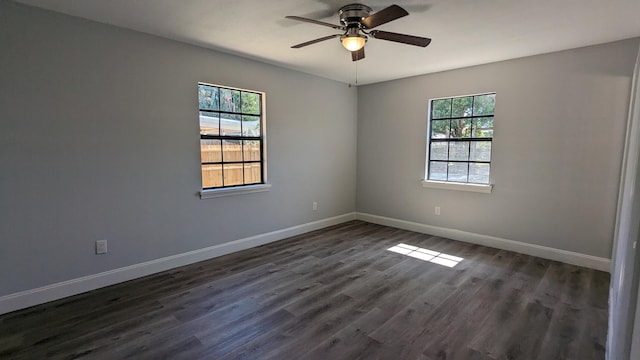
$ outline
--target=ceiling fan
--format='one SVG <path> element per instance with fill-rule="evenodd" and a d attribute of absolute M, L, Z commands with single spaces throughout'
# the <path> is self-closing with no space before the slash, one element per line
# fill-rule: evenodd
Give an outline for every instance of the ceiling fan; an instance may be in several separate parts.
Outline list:
<path fill-rule="evenodd" d="M 377 30 L 371 30 L 381 25 L 405 16 L 409 14 L 406 10 L 397 5 L 392 5 L 371 15 L 372 9 L 364 4 L 355 3 L 343 6 L 338 11 L 341 25 L 337 25 L 317 20 L 296 16 L 286 16 L 286 18 L 329 27 L 334 29 L 343 31 L 343 33 L 331 35 L 305 42 L 292 46 L 292 48 L 300 48 L 330 39 L 339 37 L 343 47 L 351 52 L 352 57 L 352 61 L 357 61 L 365 58 L 364 46 L 367 41 L 369 36 L 376 39 L 386 40 L 406 44 L 425 47 L 431 42 L 430 38 L 421 37 Z"/>

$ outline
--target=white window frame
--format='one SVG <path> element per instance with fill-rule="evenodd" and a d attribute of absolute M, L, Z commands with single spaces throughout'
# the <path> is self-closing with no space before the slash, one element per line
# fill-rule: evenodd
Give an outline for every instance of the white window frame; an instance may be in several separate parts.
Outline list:
<path fill-rule="evenodd" d="M 269 191 L 272 185 L 268 183 L 267 170 L 267 151 L 266 96 L 265 92 L 209 83 L 203 82 L 198 82 L 198 85 L 212 86 L 220 88 L 260 94 L 261 102 L 261 133 L 262 151 L 261 149 L 262 182 L 243 185 L 213 188 L 208 188 L 204 189 L 201 183 L 201 189 L 199 193 L 201 199 L 206 199 L 234 195 L 244 194 Z M 198 114 L 202 110 L 198 106 Z M 200 166 L 201 177 L 202 175 L 202 166 Z M 197 127 L 200 129 L 200 125 Z"/>
<path fill-rule="evenodd" d="M 494 91 L 463 95 L 450 96 L 428 99 L 428 105 L 427 128 L 426 141 L 425 164 L 425 173 L 424 178 L 421 182 L 423 187 L 428 188 L 474 192 L 483 193 L 491 193 L 494 185 L 491 178 L 492 170 L 489 175 L 490 177 L 488 184 L 449 181 L 433 180 L 429 179 L 430 154 L 431 140 L 432 110 L 433 101 L 444 99 L 451 99 L 490 94 L 495 94 Z M 492 135 L 492 154 L 494 149 L 493 140 L 495 133 L 494 129 L 494 135 Z M 493 165 L 492 160 L 489 160 L 490 165 Z M 493 117 L 495 120 L 495 109 L 494 111 Z"/>

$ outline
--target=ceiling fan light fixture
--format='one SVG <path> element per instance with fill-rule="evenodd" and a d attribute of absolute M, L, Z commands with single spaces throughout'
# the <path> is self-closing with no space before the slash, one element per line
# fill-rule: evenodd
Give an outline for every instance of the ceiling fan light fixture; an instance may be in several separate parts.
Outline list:
<path fill-rule="evenodd" d="M 350 34 L 348 35 L 343 35 L 340 39 L 343 47 L 349 51 L 357 51 L 363 48 L 367 40 L 366 36 L 359 34 L 354 35 Z"/>
<path fill-rule="evenodd" d="M 341 34 L 330 35 L 291 46 L 291 48 L 300 48 L 335 38 L 339 38 L 343 47 L 350 52 L 352 61 L 358 61 L 365 58 L 364 47 L 369 37 L 377 39 L 410 45 L 425 47 L 431 42 L 431 39 L 417 36 L 378 30 L 374 30 L 374 28 L 410 14 L 404 9 L 397 5 L 391 5 L 381 10 L 371 14 L 372 10 L 370 7 L 359 3 L 352 3 L 339 8 L 338 13 L 340 20 L 340 25 L 298 16 L 285 16 L 289 19 L 306 22 L 345 31 Z"/>

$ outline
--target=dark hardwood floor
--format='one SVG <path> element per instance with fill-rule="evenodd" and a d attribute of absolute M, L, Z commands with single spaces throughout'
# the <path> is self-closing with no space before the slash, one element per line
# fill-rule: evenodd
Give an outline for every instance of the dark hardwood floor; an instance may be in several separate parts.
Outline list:
<path fill-rule="evenodd" d="M 0 316 L 0 358 L 15 359 L 342 359 L 603 359 L 607 325 L 607 302 L 609 277 L 607 273 L 515 253 L 357 221 L 353 221 L 270 244 Z M 401 243 L 463 258 L 454 268 L 386 250 Z"/>

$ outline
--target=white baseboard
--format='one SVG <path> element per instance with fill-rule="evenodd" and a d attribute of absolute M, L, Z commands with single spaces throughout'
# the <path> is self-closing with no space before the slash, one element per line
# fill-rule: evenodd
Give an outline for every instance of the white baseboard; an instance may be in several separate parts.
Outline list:
<path fill-rule="evenodd" d="M 364 213 L 357 213 L 356 218 L 360 220 L 382 225 L 428 234 L 480 245 L 511 251 L 557 261 L 603 271 L 607 272 L 611 272 L 611 260 L 608 259 L 564 250 L 500 238 L 453 229 L 434 226 L 413 222 Z"/>
<path fill-rule="evenodd" d="M 2 314 L 78 294 L 111 285 L 145 276 L 182 266 L 217 257 L 258 246 L 356 219 L 356 212 L 320 220 L 230 242 L 132 265 L 45 286 L 0 297 L 0 314 Z"/>

